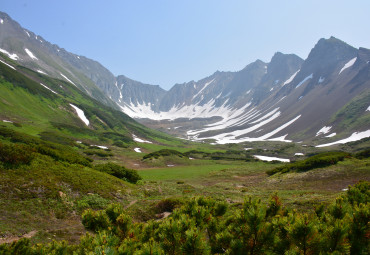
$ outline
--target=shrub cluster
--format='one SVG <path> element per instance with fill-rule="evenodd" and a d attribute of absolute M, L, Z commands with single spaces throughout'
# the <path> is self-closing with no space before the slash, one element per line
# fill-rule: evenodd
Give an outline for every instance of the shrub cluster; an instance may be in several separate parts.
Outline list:
<path fill-rule="evenodd" d="M 158 159 L 160 157 L 169 156 L 173 156 L 184 157 L 184 154 L 178 151 L 170 149 L 161 149 L 163 150 L 156 151 L 148 154 L 144 156 L 143 155 L 143 159 L 149 159 L 153 158 Z"/>
<path fill-rule="evenodd" d="M 199 159 L 203 159 L 224 160 L 240 160 L 255 161 L 255 159 L 251 156 L 246 153 L 246 152 L 238 150 L 229 150 L 225 152 L 212 152 L 212 153 L 195 150 L 191 150 L 189 151 L 184 153 L 185 156 Z"/>
<path fill-rule="evenodd" d="M 9 144 L 4 144 L 0 142 L 0 166 L 1 168 L 1 164 L 4 168 L 16 168 L 24 164 L 29 164 L 32 160 L 34 157 L 34 150 L 29 146 L 25 145 Z"/>
<path fill-rule="evenodd" d="M 113 163 L 106 163 L 104 164 L 98 164 L 94 166 L 94 169 L 114 176 L 120 179 L 127 181 L 131 183 L 136 183 L 143 178 L 138 174 L 138 172 L 137 171 L 132 169 L 128 169 L 123 166 L 118 165 Z"/>
<path fill-rule="evenodd" d="M 91 166 L 91 159 L 81 155 L 77 152 L 71 149 L 71 147 L 42 140 L 38 138 L 6 128 L 0 126 L 0 136 L 3 136 L 5 138 L 9 138 L 11 142 L 15 143 L 19 143 L 28 146 L 21 146 L 17 149 L 22 148 L 23 154 L 27 155 L 29 151 L 35 152 L 40 154 L 49 156 L 53 158 L 54 160 L 67 162 L 73 164 L 80 164 L 86 166 Z"/>
<path fill-rule="evenodd" d="M 323 153 L 320 153 L 316 155 L 310 157 L 304 160 L 293 162 L 289 164 L 279 167 L 273 169 L 266 172 L 268 175 L 272 175 L 277 173 L 298 172 L 308 171 L 309 170 L 322 167 L 325 167 L 336 164 L 337 162 L 342 161 L 347 157 L 348 157 L 352 156 L 348 153 L 344 152 L 327 152 Z"/>
<path fill-rule="evenodd" d="M 96 149 L 90 149 L 84 150 L 84 152 L 85 154 L 90 156 L 92 155 L 96 155 L 100 157 L 109 157 L 113 156 L 113 154 L 107 151 L 101 149 L 97 147 L 94 148 Z"/>
<path fill-rule="evenodd" d="M 104 210 L 96 211 L 89 209 L 82 214 L 82 222 L 86 229 L 93 231 L 94 235 L 86 234 L 81 240 L 80 245 L 70 246 L 62 242 L 49 244 L 31 246 L 29 242 L 23 239 L 10 245 L 0 245 L 0 254 L 46 254 L 41 251 L 47 251 L 51 254 L 221 254 L 351 254 L 367 254 L 370 248 L 369 235 L 370 231 L 369 182 L 361 182 L 354 187 L 350 187 L 346 194 L 338 198 L 326 208 L 319 206 L 311 213 L 302 213 L 284 208 L 278 196 L 274 195 L 266 205 L 259 200 L 247 198 L 241 206 L 230 206 L 226 203 L 203 197 L 196 197 L 185 203 L 181 208 L 175 209 L 169 217 L 160 221 L 150 221 L 136 224 L 118 203 L 110 205 Z"/>

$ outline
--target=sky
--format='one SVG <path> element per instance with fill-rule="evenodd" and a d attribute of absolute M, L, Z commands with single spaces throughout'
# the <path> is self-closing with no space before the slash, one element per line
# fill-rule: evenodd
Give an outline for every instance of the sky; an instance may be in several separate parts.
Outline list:
<path fill-rule="evenodd" d="M 66 50 L 98 61 L 115 75 L 122 75 L 149 84 L 158 85 L 167 90 L 177 83 L 182 83 L 207 77 L 217 71 L 238 71 L 258 59 L 269 62 L 276 51 L 288 54 L 293 53 L 305 59 L 319 39 L 334 36 L 357 48 L 361 47 L 370 48 L 370 0 L 311 0 L 307 1 L 297 0 L 132 0 L 0 0 L 0 10 L 8 14 L 25 28 Z"/>

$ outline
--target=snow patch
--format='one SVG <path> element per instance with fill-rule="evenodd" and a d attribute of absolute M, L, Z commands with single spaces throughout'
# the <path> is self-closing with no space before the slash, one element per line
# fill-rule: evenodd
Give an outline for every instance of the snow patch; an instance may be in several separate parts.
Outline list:
<path fill-rule="evenodd" d="M 301 86 L 303 84 L 308 80 L 313 78 L 313 72 L 312 74 L 303 79 L 296 87 L 297 88 Z"/>
<path fill-rule="evenodd" d="M 134 134 L 132 134 L 133 140 L 140 143 L 148 143 L 152 144 L 152 142 L 150 141 L 144 140 L 138 137 Z"/>
<path fill-rule="evenodd" d="M 325 147 L 337 144 L 344 144 L 346 143 L 360 140 L 364 138 L 370 137 L 370 129 L 362 132 L 355 132 L 349 137 L 335 142 L 319 145 L 315 146 L 318 147 Z"/>
<path fill-rule="evenodd" d="M 0 23 L 3 24 L 4 22 L 4 20 L 2 19 L 0 19 Z"/>
<path fill-rule="evenodd" d="M 291 140 L 287 140 L 286 138 L 288 134 L 278 137 L 269 139 L 266 140 L 269 141 L 276 141 L 285 142 L 289 142 L 289 143 L 293 141 Z"/>
<path fill-rule="evenodd" d="M 329 137 L 327 138 L 333 137 L 337 134 L 335 133 L 336 132 L 332 133 L 324 137 Z"/>
<path fill-rule="evenodd" d="M 28 36 L 29 37 L 31 37 L 29 33 L 27 32 L 29 31 L 24 30 L 25 32 Z"/>
<path fill-rule="evenodd" d="M 293 80 L 300 70 L 300 68 L 298 71 L 293 74 L 290 78 L 283 83 L 283 86 L 287 84 L 288 84 L 293 81 Z"/>
<path fill-rule="evenodd" d="M 83 110 L 80 109 L 76 106 L 72 104 L 70 104 L 76 111 L 78 116 L 86 125 L 87 126 L 89 125 L 89 121 L 86 117 L 83 111 Z"/>
<path fill-rule="evenodd" d="M 47 75 L 47 73 L 45 73 L 45 72 L 41 70 L 37 70 L 37 72 L 43 74 Z"/>
<path fill-rule="evenodd" d="M 293 155 L 298 156 L 304 156 L 304 154 L 302 153 L 296 153 Z"/>
<path fill-rule="evenodd" d="M 272 111 L 266 114 L 260 118 L 252 122 L 249 123 L 253 124 L 257 123 L 267 118 L 276 113 L 279 109 L 279 108 L 280 107 L 276 108 Z"/>
<path fill-rule="evenodd" d="M 278 128 L 271 132 L 264 135 L 259 138 L 263 140 L 266 139 L 267 139 L 271 137 L 277 133 L 284 129 L 290 125 L 302 116 L 300 115 L 298 115 L 298 116 L 284 124 Z M 287 141 L 289 140 L 285 140 L 285 136 L 283 140 L 280 141 Z"/>
<path fill-rule="evenodd" d="M 5 62 L 1 60 L 0 61 L 1 62 L 11 68 L 15 70 L 16 70 L 14 67 Z"/>
<path fill-rule="evenodd" d="M 136 103 L 136 105 L 131 101 L 128 103 L 124 103 L 124 106 L 119 105 L 122 111 L 128 115 L 133 118 L 148 118 L 154 120 L 166 120 L 164 119 L 173 120 L 179 118 L 207 118 L 216 116 L 220 116 L 224 119 L 228 118 L 236 112 L 240 114 L 243 113 L 238 110 L 232 108 L 226 105 L 228 101 L 225 101 L 223 105 L 219 107 L 214 107 L 215 100 L 211 99 L 210 101 L 202 105 L 198 103 L 194 104 L 178 106 L 173 106 L 169 111 L 163 112 L 156 112 L 152 110 L 152 105 L 149 103 Z"/>
<path fill-rule="evenodd" d="M 276 160 L 274 161 L 286 162 L 290 162 L 290 160 L 288 159 L 279 158 L 275 157 L 264 156 L 258 155 L 254 155 L 254 157 L 260 160 L 267 161 L 272 161 Z"/>
<path fill-rule="evenodd" d="M 137 147 L 133 149 L 135 150 L 134 151 L 138 153 L 142 153 L 141 148 Z"/>
<path fill-rule="evenodd" d="M 0 52 L 5 54 L 8 55 L 9 58 L 14 60 L 18 60 L 20 58 L 17 56 L 18 55 L 14 53 L 12 54 L 5 50 L 0 48 Z"/>
<path fill-rule="evenodd" d="M 76 84 L 75 84 L 67 77 L 61 73 L 60 74 L 61 76 L 67 80 L 67 81 L 76 86 Z"/>
<path fill-rule="evenodd" d="M 26 48 L 24 49 L 27 54 L 28 54 L 31 59 L 38 60 L 38 58 L 28 49 Z"/>
<path fill-rule="evenodd" d="M 203 90 L 211 84 L 215 79 L 214 77 L 214 79 L 206 83 L 200 91 L 194 96 L 193 97 L 192 99 L 195 99 L 199 94 L 203 92 Z"/>
<path fill-rule="evenodd" d="M 244 150 L 247 150 L 245 151 L 250 150 L 254 148 L 252 148 L 244 148 Z"/>
<path fill-rule="evenodd" d="M 370 105 L 366 110 L 366 111 L 370 111 Z"/>
<path fill-rule="evenodd" d="M 326 134 L 330 132 L 330 129 L 333 127 L 329 126 L 327 127 L 325 126 L 319 130 L 316 134 L 316 136 L 318 136 L 322 134 Z"/>
<path fill-rule="evenodd" d="M 346 63 L 340 71 L 338 75 L 340 74 L 346 69 L 350 67 L 354 64 L 357 59 L 357 57 L 356 57 L 352 59 Z"/>
<path fill-rule="evenodd" d="M 39 84 L 53 93 L 55 94 L 59 94 L 58 93 L 54 91 L 45 85 L 41 83 Z"/>
<path fill-rule="evenodd" d="M 318 83 L 320 84 L 320 83 L 324 82 L 325 78 L 320 76 Z"/>
<path fill-rule="evenodd" d="M 170 164 L 168 164 L 167 167 L 174 167 L 176 165 Z"/>
<path fill-rule="evenodd" d="M 12 121 L 6 120 L 4 118 L 3 122 L 8 123 L 14 123 Z"/>
<path fill-rule="evenodd" d="M 109 148 L 105 146 L 95 145 L 89 145 L 92 147 L 96 147 L 106 150 Z"/>

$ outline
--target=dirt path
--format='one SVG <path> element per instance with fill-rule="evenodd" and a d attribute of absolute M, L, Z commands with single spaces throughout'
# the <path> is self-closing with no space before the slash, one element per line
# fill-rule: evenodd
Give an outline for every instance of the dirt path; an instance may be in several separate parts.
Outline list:
<path fill-rule="evenodd" d="M 22 238 L 30 238 L 34 236 L 37 232 L 38 231 L 34 230 L 21 236 L 12 236 L 4 238 L 0 238 L 0 244 L 11 243 L 17 241 Z"/>
<path fill-rule="evenodd" d="M 134 200 L 130 202 L 125 208 L 126 209 L 127 209 L 136 203 L 138 200 Z"/>

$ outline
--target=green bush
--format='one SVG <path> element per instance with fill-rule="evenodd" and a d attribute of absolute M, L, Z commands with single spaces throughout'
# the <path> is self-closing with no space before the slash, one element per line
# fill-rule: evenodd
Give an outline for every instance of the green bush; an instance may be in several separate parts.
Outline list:
<path fill-rule="evenodd" d="M 113 156 L 113 154 L 104 150 L 98 148 L 96 149 L 89 149 L 84 151 L 85 154 L 88 155 L 96 155 L 100 157 L 109 157 Z"/>
<path fill-rule="evenodd" d="M 180 207 L 183 203 L 183 201 L 177 198 L 167 198 L 160 201 L 156 204 L 155 209 L 156 213 L 168 212 L 172 212 L 175 208 Z"/>
<path fill-rule="evenodd" d="M 16 145 L 18 144 L 13 145 L 11 144 L 7 145 L 0 142 L 0 163 L 6 168 L 16 168 L 24 164 L 29 164 L 32 160 L 34 157 L 34 151 L 30 146 L 24 145 Z"/>
<path fill-rule="evenodd" d="M 117 219 L 120 215 L 124 213 L 124 210 L 121 204 L 116 203 L 114 204 L 109 204 L 107 208 L 106 207 L 105 212 L 112 223 L 116 223 Z"/>
<path fill-rule="evenodd" d="M 106 229 L 108 229 L 110 222 L 108 217 L 105 213 L 104 211 L 94 211 L 90 209 L 87 210 L 82 213 L 82 223 L 86 229 L 91 230 L 95 232 Z"/>
<path fill-rule="evenodd" d="M 16 127 L 21 127 L 23 126 L 19 123 L 15 122 L 11 123 Z"/>
<path fill-rule="evenodd" d="M 134 184 L 143 178 L 138 174 L 138 172 L 137 171 L 132 169 L 128 169 L 123 166 L 120 166 L 116 164 L 112 163 L 107 163 L 103 164 L 98 164 L 94 166 L 94 169 L 114 176 L 118 178 L 129 182 Z"/>
<path fill-rule="evenodd" d="M 128 148 L 129 146 L 123 142 L 121 141 L 115 141 L 114 140 L 113 145 L 121 148 Z"/>
<path fill-rule="evenodd" d="M 184 157 L 186 156 L 182 153 L 178 151 L 170 149 L 161 149 L 163 150 L 156 151 L 148 154 L 144 156 L 143 155 L 143 159 L 149 159 L 153 158 L 158 159 L 160 157 L 169 156 L 173 156 Z"/>
<path fill-rule="evenodd" d="M 355 157 L 358 159 L 362 159 L 369 158 L 370 156 L 370 149 L 366 149 L 366 150 L 361 151 L 355 154 Z"/>
<path fill-rule="evenodd" d="M 350 186 L 346 193 L 346 199 L 353 205 L 357 203 L 358 204 L 362 203 L 366 204 L 370 202 L 370 183 L 365 181 L 359 181 L 354 187 Z"/>
<path fill-rule="evenodd" d="M 77 208 L 80 211 L 84 210 L 88 208 L 95 209 L 102 209 L 106 207 L 109 203 L 109 201 L 101 197 L 100 195 L 96 194 L 90 194 L 81 198 L 81 199 L 76 202 Z"/>
<path fill-rule="evenodd" d="M 280 167 L 275 168 L 266 172 L 268 175 L 272 175 L 281 172 L 279 173 L 296 172 L 301 172 L 311 170 L 316 168 L 325 167 L 336 164 L 337 162 L 342 161 L 346 158 L 352 156 L 348 153 L 344 152 L 325 152 L 310 157 L 304 160 L 299 161 L 290 163 Z"/>

